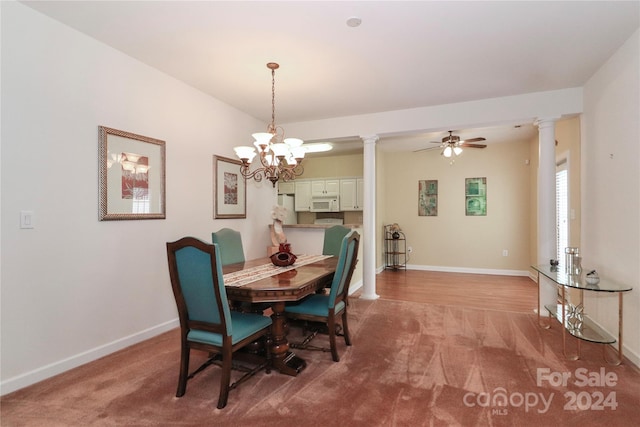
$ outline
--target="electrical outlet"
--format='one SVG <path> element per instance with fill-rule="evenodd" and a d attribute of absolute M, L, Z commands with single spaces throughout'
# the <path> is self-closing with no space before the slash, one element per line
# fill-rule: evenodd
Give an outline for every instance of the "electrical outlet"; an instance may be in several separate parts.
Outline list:
<path fill-rule="evenodd" d="M 506 249 L 504 249 L 502 253 L 503 258 L 504 257 L 507 257 L 508 255 L 508 250 Z"/>

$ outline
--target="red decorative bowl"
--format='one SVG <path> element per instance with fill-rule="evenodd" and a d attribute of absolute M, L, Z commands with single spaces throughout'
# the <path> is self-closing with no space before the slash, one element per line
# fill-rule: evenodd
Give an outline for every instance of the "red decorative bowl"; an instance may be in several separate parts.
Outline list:
<path fill-rule="evenodd" d="M 270 256 L 271 261 L 274 265 L 283 267 L 293 265 L 297 258 L 297 256 L 289 252 L 278 252 Z"/>

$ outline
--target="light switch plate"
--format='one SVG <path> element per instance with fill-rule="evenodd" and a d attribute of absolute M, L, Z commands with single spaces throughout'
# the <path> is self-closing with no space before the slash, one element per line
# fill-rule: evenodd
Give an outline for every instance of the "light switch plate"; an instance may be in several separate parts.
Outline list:
<path fill-rule="evenodd" d="M 34 212 L 32 211 L 21 211 L 20 214 L 20 228 L 23 229 L 33 229 L 34 227 Z"/>

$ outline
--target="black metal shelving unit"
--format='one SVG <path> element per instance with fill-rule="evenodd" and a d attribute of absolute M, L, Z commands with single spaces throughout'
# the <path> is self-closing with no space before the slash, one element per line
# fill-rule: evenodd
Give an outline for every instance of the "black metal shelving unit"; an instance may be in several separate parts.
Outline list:
<path fill-rule="evenodd" d="M 406 237 L 402 231 L 391 231 L 391 225 L 384 225 L 384 239 L 385 261 L 385 269 L 397 270 L 400 269 L 406 269 L 407 257 Z"/>

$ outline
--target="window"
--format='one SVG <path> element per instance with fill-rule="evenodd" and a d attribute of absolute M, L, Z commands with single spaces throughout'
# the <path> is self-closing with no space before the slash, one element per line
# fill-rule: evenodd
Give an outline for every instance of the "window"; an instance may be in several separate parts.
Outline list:
<path fill-rule="evenodd" d="M 568 182 L 568 175 L 567 160 L 565 159 L 557 163 L 556 170 L 556 227 L 557 231 L 556 244 L 557 259 L 564 265 L 565 254 L 565 248 L 569 246 L 569 223 Z"/>

